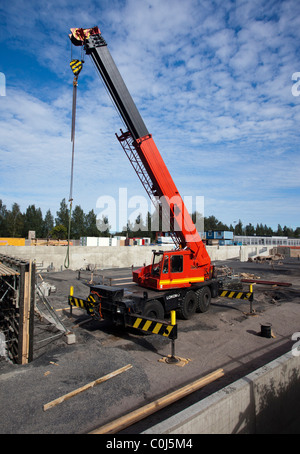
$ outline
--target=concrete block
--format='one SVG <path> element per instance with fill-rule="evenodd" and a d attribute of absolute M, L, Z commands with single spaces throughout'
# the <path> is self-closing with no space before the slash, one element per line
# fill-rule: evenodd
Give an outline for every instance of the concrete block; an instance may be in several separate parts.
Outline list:
<path fill-rule="evenodd" d="M 76 342 L 76 338 L 75 334 L 70 332 L 71 333 L 66 333 L 65 336 L 65 340 L 68 345 L 71 345 L 75 343 Z"/>

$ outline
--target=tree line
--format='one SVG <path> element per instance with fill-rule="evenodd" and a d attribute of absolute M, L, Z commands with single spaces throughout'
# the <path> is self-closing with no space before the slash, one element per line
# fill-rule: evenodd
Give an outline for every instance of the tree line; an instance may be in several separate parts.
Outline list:
<path fill-rule="evenodd" d="M 240 219 L 234 226 L 231 224 L 228 226 L 217 220 L 215 216 L 209 216 L 208 218 L 204 218 L 205 231 L 210 230 L 225 230 L 234 232 L 234 235 L 259 236 L 284 236 L 296 238 L 300 238 L 300 226 L 294 229 L 285 225 L 282 227 L 279 223 L 276 230 L 273 229 L 265 224 L 259 223 L 255 226 L 250 223 L 244 226 Z"/>
<path fill-rule="evenodd" d="M 35 231 L 36 238 L 66 239 L 68 234 L 70 211 L 65 199 L 60 202 L 60 208 L 56 213 L 56 217 L 53 216 L 49 208 L 43 218 L 41 208 L 36 208 L 35 204 L 29 205 L 24 213 L 21 212 L 20 207 L 17 203 L 13 203 L 12 207 L 9 211 L 0 199 L 0 237 L 16 237 L 27 238 L 29 231 Z M 74 239 L 80 238 L 80 236 L 99 236 L 99 231 L 96 224 L 96 215 L 93 210 L 85 214 L 79 205 L 72 210 L 71 219 L 71 237 Z"/>
<path fill-rule="evenodd" d="M 68 232 L 70 216 L 70 211 L 65 199 L 61 201 L 59 209 L 54 217 L 49 208 L 44 217 L 41 210 L 34 205 L 29 205 L 25 212 L 21 212 L 20 207 L 17 203 L 13 203 L 11 209 L 7 209 L 0 198 L 0 237 L 4 237 L 27 238 L 29 231 L 36 231 L 36 238 L 66 239 L 68 236 Z M 264 236 L 271 236 L 273 235 L 300 238 L 300 227 L 293 229 L 279 224 L 275 231 L 270 227 L 261 223 L 255 226 L 250 223 L 244 226 L 241 220 L 234 224 L 227 225 L 218 220 L 215 216 L 203 217 L 204 230 L 221 230 L 232 231 L 235 235 Z M 104 216 L 99 220 L 93 209 L 86 214 L 78 204 L 71 210 L 70 238 L 75 239 L 87 236 L 111 236 L 109 220 Z M 138 216 L 134 223 L 128 221 L 121 232 L 115 232 L 113 233 L 129 237 L 150 237 L 153 242 L 155 240 L 156 232 L 151 230 L 151 215 L 149 212 L 145 221 L 143 220 L 142 215 Z M 192 218 L 194 222 L 202 216 L 197 213 L 193 213 Z"/>

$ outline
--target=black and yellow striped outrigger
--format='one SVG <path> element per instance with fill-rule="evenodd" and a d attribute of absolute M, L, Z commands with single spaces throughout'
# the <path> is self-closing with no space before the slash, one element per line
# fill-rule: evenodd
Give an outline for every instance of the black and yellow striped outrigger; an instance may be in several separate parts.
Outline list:
<path fill-rule="evenodd" d="M 163 336 L 173 340 L 177 339 L 177 324 L 173 324 L 160 320 L 145 317 L 128 313 L 124 315 L 124 321 L 126 326 L 129 326 L 142 331 Z M 97 303 L 93 295 L 91 293 L 88 297 L 88 299 L 84 299 L 76 297 L 71 294 L 68 298 L 68 302 L 71 308 L 76 307 L 86 310 L 89 315 L 94 316 Z M 101 309 L 100 310 L 100 315 L 102 319 Z"/>
<path fill-rule="evenodd" d="M 91 315 L 95 314 L 94 313 L 94 309 L 93 311 L 95 305 L 94 304 L 95 300 L 89 297 L 91 297 L 91 295 L 89 295 L 88 299 L 84 299 L 76 297 L 72 295 L 69 295 L 68 300 L 69 306 L 70 304 L 70 309 L 73 307 L 77 307 L 83 309 L 84 309 Z"/>
<path fill-rule="evenodd" d="M 126 323 L 127 325 L 140 330 L 144 332 L 161 335 L 170 339 L 177 339 L 177 324 L 173 325 L 164 321 L 140 316 L 131 314 L 126 316 Z"/>
<path fill-rule="evenodd" d="M 220 295 L 218 296 L 225 297 L 235 299 L 246 300 L 253 301 L 253 291 L 246 292 L 240 291 L 235 291 L 231 290 L 221 289 L 218 294 Z"/>

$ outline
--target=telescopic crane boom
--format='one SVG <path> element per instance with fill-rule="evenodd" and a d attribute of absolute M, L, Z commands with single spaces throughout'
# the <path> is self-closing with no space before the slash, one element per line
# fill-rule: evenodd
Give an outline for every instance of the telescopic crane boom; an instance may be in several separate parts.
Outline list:
<path fill-rule="evenodd" d="M 167 209 L 170 222 L 170 232 L 174 241 L 177 246 L 177 250 L 154 254 L 153 264 L 133 272 L 133 280 L 142 286 L 159 290 L 181 287 L 188 287 L 194 284 L 211 279 L 213 272 L 210 258 L 164 161 L 136 106 L 112 57 L 105 41 L 98 27 L 88 29 L 72 28 L 69 37 L 74 45 L 83 46 L 86 54 L 90 55 L 128 129 L 117 137 L 153 203 L 157 206 L 162 203 Z"/>

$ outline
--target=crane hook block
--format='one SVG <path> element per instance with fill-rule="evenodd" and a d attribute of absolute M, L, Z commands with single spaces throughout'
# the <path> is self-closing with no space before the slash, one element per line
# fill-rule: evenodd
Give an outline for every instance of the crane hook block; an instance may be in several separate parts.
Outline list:
<path fill-rule="evenodd" d="M 75 59 L 70 62 L 70 66 L 73 73 L 77 78 L 83 66 L 83 61 L 82 61 Z"/>
<path fill-rule="evenodd" d="M 95 27 L 87 29 L 79 28 L 71 28 L 71 34 L 69 34 L 69 37 L 72 43 L 77 46 L 81 46 L 83 45 L 85 40 L 90 39 L 88 38 L 92 35 L 100 35 L 101 33 L 98 27 L 96 25 Z"/>

